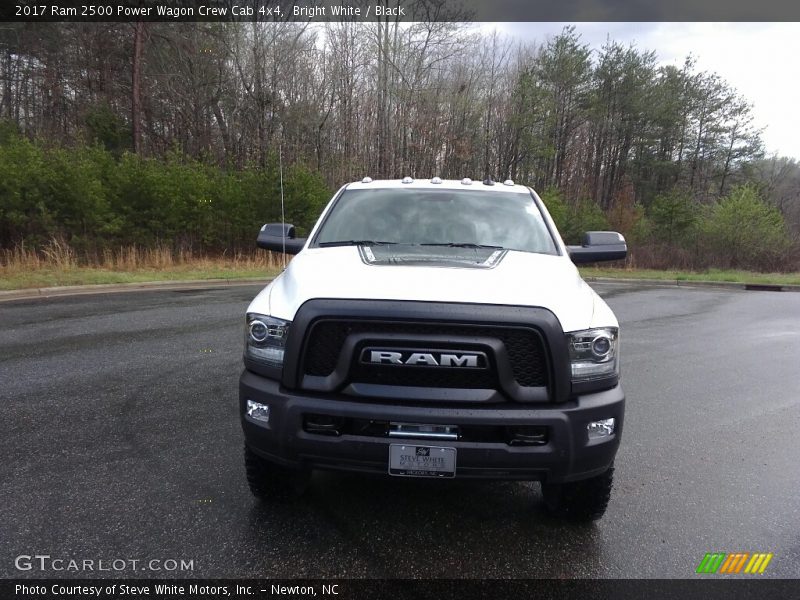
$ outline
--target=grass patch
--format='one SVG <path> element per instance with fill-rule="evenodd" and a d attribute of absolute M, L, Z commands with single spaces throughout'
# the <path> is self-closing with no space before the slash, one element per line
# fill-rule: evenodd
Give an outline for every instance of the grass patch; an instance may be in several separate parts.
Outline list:
<path fill-rule="evenodd" d="M 282 260 L 278 255 L 263 251 L 255 251 L 251 254 L 238 253 L 213 257 L 196 255 L 188 251 L 175 252 L 166 248 L 147 249 L 130 247 L 91 256 L 78 256 L 67 246 L 54 241 L 39 253 L 20 247 L 0 253 L 0 290 L 79 285 L 132 283 L 187 280 L 259 278 L 265 280 L 278 274 L 282 267 Z"/>
<path fill-rule="evenodd" d="M 789 285 L 800 285 L 800 273 L 764 273 L 736 270 L 724 270 L 712 269 L 702 272 L 697 272 L 673 270 L 631 269 L 617 268 L 583 267 L 579 269 L 583 277 L 600 277 L 630 279 L 645 279 L 669 281 L 694 281 Z"/>
<path fill-rule="evenodd" d="M 79 285 L 133 283 L 165 281 L 220 279 L 270 278 L 280 273 L 284 261 L 277 253 L 255 250 L 251 253 L 237 253 L 219 256 L 196 255 L 186 250 L 175 251 L 165 247 L 150 248 L 128 247 L 93 255 L 79 255 L 66 244 L 54 239 L 40 251 L 33 251 L 23 247 L 0 251 L 0 290 Z M 634 269 L 602 267 L 584 267 L 580 269 L 582 276 L 670 281 L 699 281 L 789 285 L 800 285 L 800 273 L 763 273 L 735 270 L 712 269 L 704 272 L 673 270 Z"/>
<path fill-rule="evenodd" d="M 0 290 L 10 290 L 62 286 L 104 284 L 137 283 L 165 281 L 220 279 L 236 279 L 259 278 L 266 280 L 278 274 L 281 270 L 274 268 L 261 269 L 219 268 L 209 269 L 192 268 L 188 266 L 186 268 L 155 271 L 151 270 L 127 271 L 111 271 L 99 268 L 84 267 L 61 271 L 49 269 L 42 269 L 32 272 L 7 275 L 0 273 Z"/>

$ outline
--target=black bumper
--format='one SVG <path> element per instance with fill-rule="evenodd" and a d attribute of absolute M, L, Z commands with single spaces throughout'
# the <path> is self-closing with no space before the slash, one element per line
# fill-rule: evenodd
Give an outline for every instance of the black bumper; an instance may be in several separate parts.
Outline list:
<path fill-rule="evenodd" d="M 452 406 L 442 403 L 427 405 L 402 406 L 342 396 L 321 395 L 287 390 L 280 383 L 245 370 L 240 377 L 240 415 L 246 443 L 256 454 L 281 465 L 298 468 L 351 471 L 388 475 L 389 444 L 402 441 L 395 438 L 357 435 L 330 436 L 304 431 L 305 414 L 320 414 L 346 418 L 410 423 L 455 424 L 465 427 L 543 426 L 548 430 L 547 443 L 533 446 L 516 446 L 500 441 L 416 441 L 420 445 L 436 445 L 457 448 L 456 478 L 539 480 L 555 483 L 583 479 L 602 473 L 612 464 L 619 445 L 623 422 L 624 395 L 620 385 L 605 391 L 583 395 L 567 402 L 530 405 L 511 403 L 492 407 Z M 588 422 L 612 417 L 616 419 L 615 433 L 608 437 L 589 440 L 587 433 Z M 244 411 L 247 399 L 270 406 L 269 424 L 250 420 Z"/>

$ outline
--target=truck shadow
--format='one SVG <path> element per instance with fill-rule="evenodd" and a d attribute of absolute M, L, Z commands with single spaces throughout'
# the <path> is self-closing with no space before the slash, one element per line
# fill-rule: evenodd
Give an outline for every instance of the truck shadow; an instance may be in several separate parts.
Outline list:
<path fill-rule="evenodd" d="M 315 473 L 309 488 L 302 497 L 289 504 L 257 503 L 250 513 L 253 545 L 272 544 L 272 554 L 297 553 L 298 544 L 320 555 L 319 571 L 307 563 L 302 574 L 312 576 L 399 578 L 406 577 L 473 578 L 535 577 L 556 578 L 597 577 L 601 571 L 601 533 L 597 524 L 572 524 L 550 517 L 544 509 L 538 484 L 518 482 L 475 482 L 390 479 L 347 474 Z M 337 559 L 341 570 L 331 569 L 321 557 L 333 549 L 340 548 Z M 277 540 L 268 533 L 280 523 L 280 530 L 297 532 Z M 287 572 L 275 576 L 295 576 L 301 573 Z"/>

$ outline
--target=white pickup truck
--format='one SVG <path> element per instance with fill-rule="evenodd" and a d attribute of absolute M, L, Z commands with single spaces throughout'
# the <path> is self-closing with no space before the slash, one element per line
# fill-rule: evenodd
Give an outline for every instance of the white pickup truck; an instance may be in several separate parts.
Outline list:
<path fill-rule="evenodd" d="M 580 521 L 601 518 L 610 498 L 614 460 L 623 427 L 624 395 L 619 382 L 619 339 L 617 319 L 607 305 L 581 278 L 574 264 L 625 258 L 627 250 L 623 236 L 613 232 L 587 232 L 582 246 L 565 246 L 543 202 L 532 189 L 510 182 L 458 180 L 364 180 L 345 185 L 334 195 L 306 240 L 297 238 L 292 224 L 266 224 L 257 238 L 259 247 L 298 255 L 251 303 L 246 314 L 244 369 L 240 379 L 240 410 L 245 439 L 245 463 L 250 489 L 260 499 L 284 497 L 299 491 L 313 469 L 330 469 L 402 477 L 540 480 L 546 505 L 555 514 Z"/>

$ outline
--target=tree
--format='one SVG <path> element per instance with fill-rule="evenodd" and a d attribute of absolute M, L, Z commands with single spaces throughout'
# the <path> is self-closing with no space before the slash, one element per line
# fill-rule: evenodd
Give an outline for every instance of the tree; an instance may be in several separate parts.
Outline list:
<path fill-rule="evenodd" d="M 575 26 L 565 27 L 561 34 L 550 40 L 541 50 L 534 64 L 534 74 L 539 80 L 548 97 L 548 104 L 545 108 L 546 126 L 545 134 L 552 148 L 552 155 L 545 161 L 543 172 L 544 180 L 539 182 L 540 186 L 554 185 L 565 188 L 570 172 L 567 166 L 572 164 L 575 133 L 585 119 L 584 110 L 586 106 L 591 74 L 590 51 L 588 45 L 580 42 L 580 37 L 575 30 Z"/>
<path fill-rule="evenodd" d="M 140 154 L 142 150 L 141 145 L 141 80 L 142 58 L 145 30 L 145 23 L 141 21 L 137 21 L 134 26 L 134 38 L 133 47 L 132 70 L 131 117 L 133 137 L 133 149 L 136 154 Z"/>
<path fill-rule="evenodd" d="M 683 190 L 676 188 L 669 192 L 658 195 L 650 208 L 650 216 L 653 227 L 653 232 L 656 238 L 670 245 L 684 241 L 687 234 L 696 223 L 699 216 L 698 206 L 693 200 L 690 194 Z"/>

